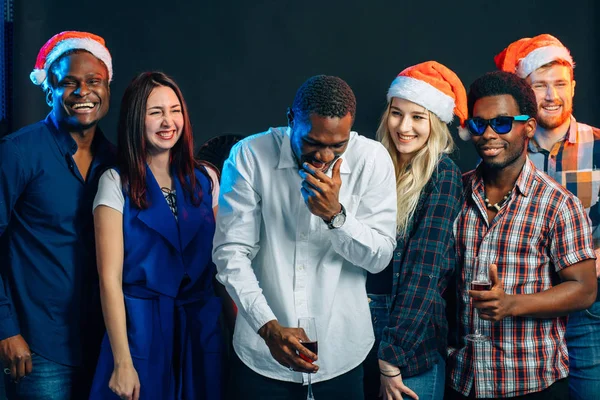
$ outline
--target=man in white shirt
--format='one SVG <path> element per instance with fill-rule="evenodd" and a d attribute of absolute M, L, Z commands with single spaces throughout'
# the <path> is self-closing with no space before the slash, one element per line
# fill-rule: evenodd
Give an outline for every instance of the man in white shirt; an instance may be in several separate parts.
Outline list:
<path fill-rule="evenodd" d="M 395 245 L 396 197 L 394 168 L 388 153 L 382 145 L 351 131 L 356 109 L 356 98 L 347 83 L 336 77 L 320 75 L 308 79 L 298 90 L 288 116 L 288 128 L 271 128 L 266 132 L 249 137 L 236 144 L 224 166 L 213 254 L 218 271 L 217 277 L 226 287 L 239 308 L 233 342 L 237 357 L 232 366 L 229 398 L 264 399 L 305 397 L 308 373 L 313 373 L 315 398 L 324 399 L 362 399 L 362 363 L 374 341 L 365 287 L 366 272 L 378 273 L 388 265 Z M 315 317 L 320 354 L 316 364 L 306 362 L 297 353 L 316 361 L 317 356 L 301 344 L 305 332 L 296 328 L 299 317 Z"/>

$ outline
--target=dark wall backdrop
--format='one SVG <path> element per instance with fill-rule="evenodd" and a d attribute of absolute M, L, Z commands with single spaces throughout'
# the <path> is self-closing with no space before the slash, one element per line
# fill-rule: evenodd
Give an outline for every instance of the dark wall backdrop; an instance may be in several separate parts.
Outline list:
<path fill-rule="evenodd" d="M 121 96 L 127 84 L 139 72 L 156 69 L 172 75 L 181 86 L 190 110 L 197 146 L 213 136 L 228 133 L 251 134 L 286 123 L 285 112 L 300 84 L 310 76 L 323 73 L 337 75 L 349 82 L 357 95 L 358 109 L 355 130 L 372 138 L 384 107 L 387 88 L 399 71 L 412 64 L 432 59 L 444 63 L 459 75 L 467 87 L 480 74 L 494 69 L 493 56 L 513 40 L 542 33 L 553 33 L 570 49 L 576 62 L 575 114 L 579 121 L 600 126 L 600 100 L 596 94 L 600 88 L 598 7 L 593 1 L 472 0 L 460 2 L 322 0 L 318 1 L 250 1 L 106 0 L 102 1 L 18 0 L 15 4 L 13 129 L 38 121 L 48 112 L 41 90 L 31 83 L 28 76 L 33 67 L 38 50 L 53 34 L 65 30 L 87 30 L 103 36 L 113 56 L 114 80 L 111 86 L 111 110 L 101 125 L 109 138 L 116 143 L 116 120 Z M 455 157 L 463 170 L 471 169 L 476 159 L 470 145 L 456 138 L 460 148 Z"/>

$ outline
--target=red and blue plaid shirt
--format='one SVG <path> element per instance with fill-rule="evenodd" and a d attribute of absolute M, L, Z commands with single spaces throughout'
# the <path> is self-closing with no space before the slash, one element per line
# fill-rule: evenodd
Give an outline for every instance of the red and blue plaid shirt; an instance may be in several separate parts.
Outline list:
<path fill-rule="evenodd" d="M 486 343 L 470 343 L 464 338 L 466 334 L 474 332 L 477 322 L 468 292 L 474 257 L 485 256 L 498 266 L 498 275 L 507 294 L 531 294 L 544 291 L 560 282 L 559 271 L 583 260 L 595 258 L 588 221 L 580 201 L 571 193 L 547 175 L 536 169 L 531 161 L 527 160 L 509 199 L 490 223 L 484 202 L 484 187 L 479 168 L 463 175 L 465 202 L 454 227 L 459 274 L 457 280 L 458 340 L 449 347 L 448 365 L 450 370 L 449 383 L 453 389 L 467 396 L 473 387 L 476 398 L 496 398 L 513 397 L 543 390 L 559 379 L 568 376 L 568 354 L 564 338 L 567 317 L 548 318 L 510 317 L 495 323 L 481 320 L 480 331 L 492 339 Z"/>

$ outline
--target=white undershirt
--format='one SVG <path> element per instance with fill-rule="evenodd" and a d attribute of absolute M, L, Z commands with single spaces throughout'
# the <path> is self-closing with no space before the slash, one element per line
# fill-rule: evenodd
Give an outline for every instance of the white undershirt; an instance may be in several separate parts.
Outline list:
<path fill-rule="evenodd" d="M 114 209 L 122 214 L 125 201 L 123 194 L 120 176 L 115 169 L 108 169 L 101 177 L 99 181 L 98 190 L 93 203 L 93 210 L 100 205 L 104 205 Z M 209 167 L 205 168 L 213 183 L 212 198 L 212 207 L 217 207 L 220 188 L 216 171 Z"/>

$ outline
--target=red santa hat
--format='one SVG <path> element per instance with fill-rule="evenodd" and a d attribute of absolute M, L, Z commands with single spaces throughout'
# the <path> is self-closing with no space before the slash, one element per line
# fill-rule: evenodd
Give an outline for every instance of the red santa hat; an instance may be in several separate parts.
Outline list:
<path fill-rule="evenodd" d="M 109 83 L 112 79 L 113 73 L 111 56 L 102 37 L 86 32 L 70 31 L 66 31 L 57 34 L 47 41 L 40 50 L 37 57 L 34 69 L 30 74 L 31 81 L 36 85 L 43 85 L 46 80 L 49 67 L 62 55 L 66 52 L 73 50 L 86 50 L 104 63 L 108 71 Z"/>
<path fill-rule="evenodd" d="M 542 66 L 553 61 L 562 60 L 568 62 L 573 68 L 575 65 L 569 51 L 558 39 L 551 35 L 547 34 L 542 34 L 531 38 L 522 38 L 512 43 L 500 53 L 493 58 L 498 69 L 507 72 L 514 73 L 518 76 L 524 79 L 537 69 Z"/>
<path fill-rule="evenodd" d="M 468 140 L 470 136 L 465 128 L 465 121 L 468 115 L 466 91 L 461 81 L 455 73 L 440 63 L 433 61 L 428 61 L 407 68 L 401 72 L 392 83 L 388 91 L 387 98 L 389 103 L 395 97 L 404 99 L 415 103 L 425 108 L 436 115 L 442 121 L 448 124 L 452 121 L 454 115 L 458 116 L 460 123 L 459 134 L 464 140 Z M 463 137 L 465 133 L 461 132 L 466 131 L 467 139 Z"/>

